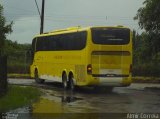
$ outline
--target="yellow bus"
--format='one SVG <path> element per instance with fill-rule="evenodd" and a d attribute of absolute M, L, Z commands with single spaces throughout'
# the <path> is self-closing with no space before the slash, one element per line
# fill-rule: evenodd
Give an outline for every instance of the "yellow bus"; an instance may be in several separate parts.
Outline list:
<path fill-rule="evenodd" d="M 114 87 L 129 86 L 131 83 L 132 56 L 132 33 L 130 29 L 126 27 L 120 26 L 103 26 L 101 27 L 75 27 L 58 30 L 38 35 L 34 38 L 32 42 L 33 62 L 30 68 L 31 75 L 37 83 L 42 83 L 46 80 L 50 80 L 62 83 L 64 89 L 69 88 L 73 90 L 75 86 L 99 86 Z"/>

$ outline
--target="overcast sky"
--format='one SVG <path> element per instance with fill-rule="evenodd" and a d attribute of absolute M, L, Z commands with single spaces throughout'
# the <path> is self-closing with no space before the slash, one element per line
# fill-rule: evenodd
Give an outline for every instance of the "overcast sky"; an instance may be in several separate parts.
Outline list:
<path fill-rule="evenodd" d="M 45 0 L 45 25 L 44 32 L 45 32 L 57 29 L 65 28 L 73 26 L 101 26 L 122 25 L 127 26 L 132 29 L 134 29 L 140 32 L 140 30 L 138 26 L 137 21 L 134 21 L 133 18 L 136 14 L 138 9 L 141 7 L 144 0 Z M 6 17 L 8 22 L 13 21 L 14 23 L 13 28 L 13 32 L 12 34 L 8 36 L 8 39 L 15 41 L 19 43 L 31 43 L 34 36 L 35 35 L 39 33 L 40 21 L 40 17 L 37 10 L 35 2 L 35 0 L 0 0 L 0 2 L 4 7 L 4 13 Z M 37 0 L 38 4 L 41 9 L 41 1 L 43 0 Z"/>

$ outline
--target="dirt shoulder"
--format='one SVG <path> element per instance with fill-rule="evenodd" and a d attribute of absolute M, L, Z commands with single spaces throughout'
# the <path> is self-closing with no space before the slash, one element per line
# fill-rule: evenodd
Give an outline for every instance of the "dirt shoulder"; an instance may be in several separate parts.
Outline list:
<path fill-rule="evenodd" d="M 132 81 L 135 83 L 160 83 L 160 77 L 140 77 L 136 76 L 138 77 L 132 77 Z"/>

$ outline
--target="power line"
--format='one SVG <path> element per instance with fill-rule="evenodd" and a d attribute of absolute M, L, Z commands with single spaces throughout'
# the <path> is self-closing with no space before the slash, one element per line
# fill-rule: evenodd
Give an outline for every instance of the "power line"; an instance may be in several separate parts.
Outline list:
<path fill-rule="evenodd" d="M 35 0 L 36 6 L 40 17 L 41 19 L 41 14 L 39 8 L 37 1 L 38 0 Z"/>

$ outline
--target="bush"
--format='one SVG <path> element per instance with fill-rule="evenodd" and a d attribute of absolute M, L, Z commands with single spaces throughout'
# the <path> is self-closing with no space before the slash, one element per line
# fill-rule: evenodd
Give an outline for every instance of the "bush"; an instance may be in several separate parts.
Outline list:
<path fill-rule="evenodd" d="M 160 77 L 160 64 L 148 63 L 149 64 L 135 65 L 133 67 L 133 76 L 138 76 L 153 77 Z"/>
<path fill-rule="evenodd" d="M 30 69 L 30 65 L 28 64 L 21 63 L 17 62 L 13 63 L 9 63 L 11 64 L 8 63 L 7 69 L 8 67 L 8 73 L 13 73 L 24 74 L 28 74 Z"/>

